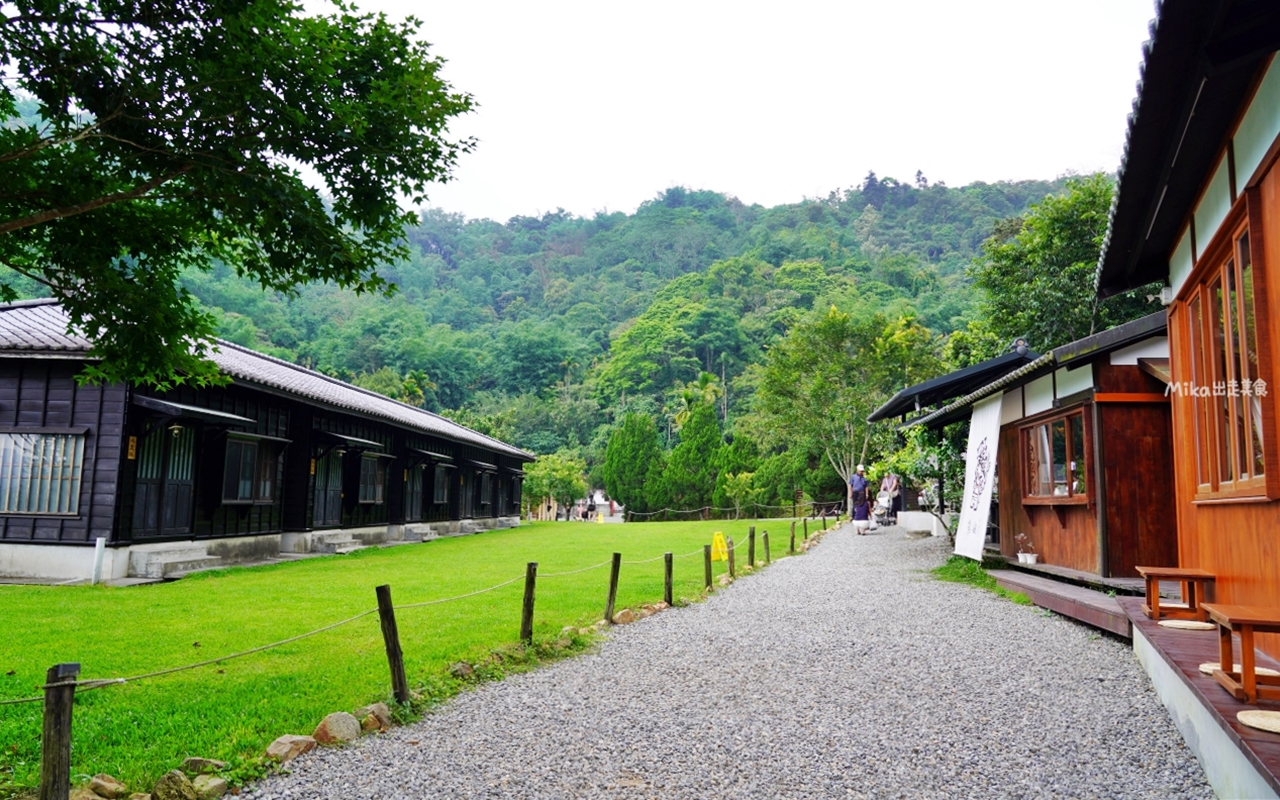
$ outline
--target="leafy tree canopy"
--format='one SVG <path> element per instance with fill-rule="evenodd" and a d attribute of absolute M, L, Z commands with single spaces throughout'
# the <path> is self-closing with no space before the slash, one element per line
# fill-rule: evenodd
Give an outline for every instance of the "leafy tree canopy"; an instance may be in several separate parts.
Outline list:
<path fill-rule="evenodd" d="M 1158 310 L 1144 299 L 1152 290 L 1140 289 L 1100 300 L 1094 290 L 1094 275 L 1105 233 L 1114 187 L 1114 180 L 1102 173 L 1067 181 L 1066 195 L 1051 195 L 1032 205 L 1025 216 L 1008 220 L 996 227 L 994 235 L 984 242 L 982 256 L 970 267 L 976 285 L 983 291 L 981 308 L 987 331 L 1005 345 L 1018 337 L 1025 337 L 1033 350 L 1043 352 Z"/>
<path fill-rule="evenodd" d="M 376 269 L 405 255 L 402 232 L 417 219 L 398 206 L 400 196 L 423 203 L 427 184 L 445 179 L 457 156 L 471 143 L 447 138 L 447 122 L 472 107 L 470 96 L 453 92 L 438 75 L 442 62 L 415 38 L 419 23 L 392 24 L 382 15 L 361 15 L 348 5 L 313 17 L 291 0 L 81 0 L 58 2 L 21 1 L 0 5 L 0 63 L 12 65 L 13 80 L 0 81 L 0 264 L 49 288 L 69 312 L 75 326 L 93 338 L 100 361 L 89 377 L 164 385 L 218 380 L 207 356 L 215 322 L 176 281 L 185 268 L 205 269 L 220 260 L 259 286 L 292 296 L 300 282 L 325 281 L 360 292 L 386 292 L 389 287 Z M 323 192 L 305 184 L 298 168 L 307 167 L 324 183 Z M 35 98 L 37 114 L 20 115 L 19 103 Z M 0 297 L 13 300 L 19 290 L 4 282 Z"/>

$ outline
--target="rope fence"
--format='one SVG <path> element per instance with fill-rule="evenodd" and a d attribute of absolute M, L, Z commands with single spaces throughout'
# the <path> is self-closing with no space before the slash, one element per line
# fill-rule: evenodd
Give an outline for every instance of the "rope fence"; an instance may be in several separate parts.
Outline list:
<path fill-rule="evenodd" d="M 375 614 L 379 615 L 392 679 L 393 695 L 399 703 L 408 703 L 410 698 L 394 613 L 454 602 L 492 592 L 525 581 L 520 637 L 526 644 L 531 644 L 537 562 L 529 562 L 525 574 L 478 590 L 450 597 L 398 605 L 391 604 L 389 585 L 377 586 L 378 607 L 288 638 L 222 656 L 126 677 L 79 680 L 80 665 L 76 663 L 59 664 L 49 668 L 41 696 L 0 700 L 0 707 L 44 701 L 44 714 L 40 797 L 67 798 L 69 791 L 68 773 L 70 762 L 71 732 L 71 710 L 75 693 L 129 684 L 217 664 L 270 650 L 348 625 Z M 673 605 L 673 560 L 704 556 L 704 591 L 713 591 L 712 545 L 705 545 L 699 549 L 678 555 L 668 552 L 652 558 L 624 561 L 620 553 L 614 553 L 610 560 L 577 569 L 541 575 L 543 579 L 568 577 L 611 566 L 605 610 L 604 623 L 615 624 L 614 608 L 622 565 L 637 566 L 664 560 L 664 603 Z M 751 525 L 747 537 L 736 542 L 729 536 L 725 546 L 728 577 L 735 577 L 735 552 L 746 545 L 754 569 L 755 527 Z M 768 531 L 764 531 L 765 564 L 769 563 Z M 795 521 L 791 525 L 791 552 L 795 552 Z"/>
<path fill-rule="evenodd" d="M 627 510 L 626 517 L 628 521 L 644 521 L 660 516 L 667 520 L 673 515 L 684 517 L 695 515 L 705 520 L 713 514 L 736 514 L 735 519 L 748 510 L 752 512 L 752 518 L 761 519 L 760 510 L 769 510 L 792 511 L 795 516 L 801 510 L 808 510 L 804 516 L 816 518 L 822 515 L 835 516 L 843 512 L 844 501 L 820 501 L 806 500 L 790 505 L 777 505 L 757 503 L 736 507 L 705 506 L 692 509 L 675 509 L 667 507 L 653 511 L 642 512 Z"/>

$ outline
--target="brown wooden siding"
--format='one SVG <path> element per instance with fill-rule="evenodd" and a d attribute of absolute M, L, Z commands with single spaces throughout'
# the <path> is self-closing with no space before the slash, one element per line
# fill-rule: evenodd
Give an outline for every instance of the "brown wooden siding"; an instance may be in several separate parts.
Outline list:
<path fill-rule="evenodd" d="M 1004 426 L 1001 431 L 997 468 L 999 492 L 1001 554 L 1015 557 L 1020 548 L 1015 536 L 1025 533 L 1039 555 L 1040 562 L 1094 573 L 1098 571 L 1096 520 L 1092 507 L 1084 504 L 1060 505 L 1023 505 L 1022 498 L 1020 427 L 1024 420 Z M 1090 428 L 1086 411 L 1086 441 L 1089 441 Z M 1086 470 L 1092 466 L 1086 458 Z"/>
<path fill-rule="evenodd" d="M 1207 569 L 1218 577 L 1210 596 L 1222 603 L 1280 607 L 1280 501 L 1259 498 L 1237 502 L 1195 502 L 1195 439 L 1191 398 L 1179 395 L 1173 402 L 1175 468 L 1179 538 L 1179 566 Z M 1280 341 L 1280 258 L 1280 174 L 1273 170 L 1260 184 L 1261 213 L 1251 221 L 1250 237 L 1260 237 L 1264 260 L 1254 268 L 1259 273 L 1257 315 L 1261 322 L 1259 333 L 1260 372 L 1269 385 L 1267 403 L 1276 403 L 1278 366 L 1276 343 Z M 1172 380 L 1191 381 L 1186 313 L 1171 314 Z M 1280 658 L 1280 635 L 1258 635 L 1258 645 L 1270 656 Z M 1266 469 L 1274 475 L 1277 469 L 1280 443 L 1273 434 L 1267 440 L 1272 449 L 1266 455 Z"/>
<path fill-rule="evenodd" d="M 78 513 L 75 517 L 0 516 L 0 541 L 17 543 L 30 542 L 91 543 L 98 537 L 112 538 L 121 445 L 125 416 L 125 389 L 122 385 L 99 386 L 80 386 L 75 379 L 82 363 L 76 361 L 21 359 L 1 359 L 0 364 L 0 425 L 16 427 L 83 427 L 87 429 Z"/>

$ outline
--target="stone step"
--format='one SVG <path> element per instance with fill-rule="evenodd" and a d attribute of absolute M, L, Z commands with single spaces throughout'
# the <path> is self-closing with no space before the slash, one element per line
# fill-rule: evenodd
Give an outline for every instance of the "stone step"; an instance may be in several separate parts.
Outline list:
<path fill-rule="evenodd" d="M 130 554 L 129 576 L 137 578 L 158 579 L 168 579 L 181 577 L 192 572 L 217 568 L 222 565 L 222 557 L 210 556 L 203 546 L 178 546 L 172 549 L 137 551 Z"/>

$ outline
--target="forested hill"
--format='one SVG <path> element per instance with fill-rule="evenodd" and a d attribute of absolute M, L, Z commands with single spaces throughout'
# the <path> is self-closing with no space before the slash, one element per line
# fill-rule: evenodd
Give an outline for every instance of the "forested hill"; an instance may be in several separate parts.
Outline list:
<path fill-rule="evenodd" d="M 492 430 L 538 452 L 599 443 L 619 404 L 669 416 L 681 389 L 705 370 L 726 381 L 725 417 L 751 394 L 747 365 L 759 362 L 765 347 L 817 303 L 912 317 L 939 335 L 966 325 L 976 302 L 964 270 L 998 221 L 1022 213 L 1030 203 L 1063 189 L 1064 181 L 974 184 L 956 189 L 917 178 L 911 185 L 870 175 L 861 187 L 819 199 L 767 209 L 714 192 L 670 188 L 632 214 L 602 213 L 586 219 L 561 212 L 494 223 L 430 209 L 409 235 L 413 256 L 382 273 L 401 288 L 394 298 L 359 296 L 324 286 L 306 286 L 295 299 L 265 294 L 229 269 L 185 275 L 186 286 L 206 305 L 219 311 L 223 336 L 431 408 L 461 411 L 462 421 Z"/>

